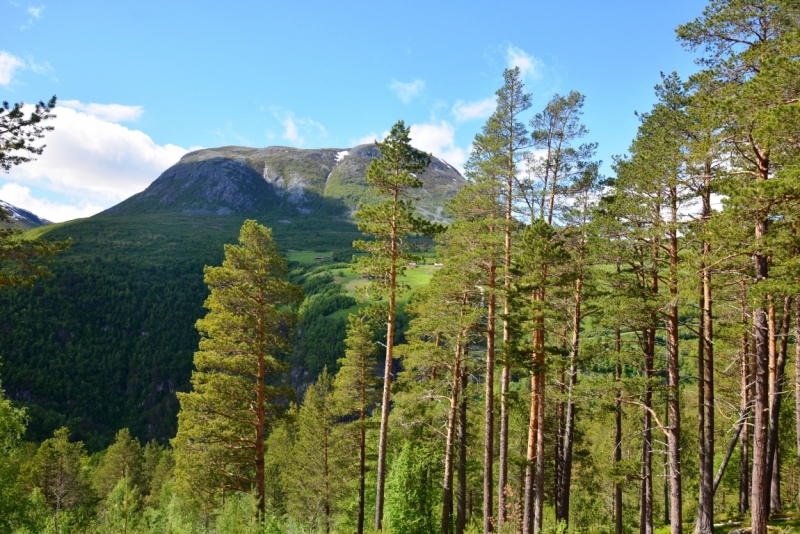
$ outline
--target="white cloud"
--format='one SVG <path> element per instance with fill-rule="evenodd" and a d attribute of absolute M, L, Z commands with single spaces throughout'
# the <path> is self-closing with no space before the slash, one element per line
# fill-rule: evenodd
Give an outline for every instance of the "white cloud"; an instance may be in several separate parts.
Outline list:
<path fill-rule="evenodd" d="M 318 138 L 323 138 L 327 137 L 327 131 L 321 123 L 308 118 L 299 118 L 295 116 L 294 112 L 274 106 L 271 109 L 275 117 L 283 126 L 284 130 L 282 137 L 297 147 L 301 147 L 305 144 L 307 136 L 314 136 Z"/>
<path fill-rule="evenodd" d="M 143 106 L 133 106 L 117 104 L 105 104 L 91 103 L 85 104 L 75 100 L 65 100 L 58 103 L 59 106 L 69 108 L 80 111 L 105 121 L 111 122 L 134 121 L 140 118 L 144 111 Z"/>
<path fill-rule="evenodd" d="M 35 160 L 12 168 L 7 178 L 18 184 L 35 184 L 37 188 L 46 190 L 62 198 L 57 203 L 68 204 L 83 214 L 97 207 L 107 208 L 130 196 L 143 190 L 166 169 L 175 163 L 187 152 L 184 148 L 170 144 L 158 145 L 146 134 L 70 108 L 57 107 L 56 118 L 49 123 L 56 128 L 46 134 L 44 153 Z M 55 204 L 50 208 L 44 203 L 42 208 L 51 211 L 33 212 L 50 220 L 57 220 L 60 213 L 67 213 Z"/>
<path fill-rule="evenodd" d="M 442 120 L 437 124 L 433 123 L 423 124 L 414 124 L 410 126 L 410 134 L 412 146 L 430 153 L 439 158 L 445 161 L 463 173 L 463 166 L 467 159 L 469 152 L 455 145 L 455 128 L 446 121 Z"/>
<path fill-rule="evenodd" d="M 379 135 L 373 132 L 361 137 L 361 138 L 351 140 L 351 146 L 354 147 L 360 145 L 367 144 L 371 144 L 377 141 L 381 141 L 387 137 L 390 133 L 388 130 Z"/>
<path fill-rule="evenodd" d="M 506 57 L 509 68 L 518 67 L 523 77 L 532 80 L 537 80 L 541 79 L 542 75 L 543 62 L 534 56 L 513 45 L 509 45 L 506 51 Z"/>
<path fill-rule="evenodd" d="M 34 21 L 40 19 L 46 6 L 43 5 L 38 7 L 29 6 L 26 11 L 31 17 L 27 22 L 27 23 L 20 27 L 20 30 L 25 30 L 29 28 L 33 25 Z"/>
<path fill-rule="evenodd" d="M 465 102 L 459 99 L 453 107 L 452 112 L 455 117 L 456 121 L 461 122 L 477 119 L 484 119 L 489 117 L 494 111 L 496 107 L 496 97 L 490 97 L 483 100 L 472 102 Z"/>
<path fill-rule="evenodd" d="M 0 85 L 10 85 L 14 72 L 17 68 L 24 67 L 24 62 L 18 58 L 4 51 L 0 51 Z"/>
<path fill-rule="evenodd" d="M 78 205 L 55 202 L 45 198 L 37 198 L 32 195 L 31 190 L 27 187 L 12 182 L 4 184 L 0 190 L 0 199 L 5 201 L 17 207 L 22 208 L 53 222 L 59 222 L 79 218 L 88 217 L 102 211 L 103 207 L 86 200 L 79 201 Z"/>
<path fill-rule="evenodd" d="M 421 93 L 425 86 L 425 82 L 419 79 L 413 80 L 415 81 L 404 83 L 393 79 L 389 86 L 393 90 L 403 103 L 407 104 L 415 97 Z"/>

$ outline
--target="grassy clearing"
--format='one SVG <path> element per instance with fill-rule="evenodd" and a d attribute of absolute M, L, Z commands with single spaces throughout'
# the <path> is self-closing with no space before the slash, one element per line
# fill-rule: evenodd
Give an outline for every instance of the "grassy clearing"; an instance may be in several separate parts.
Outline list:
<path fill-rule="evenodd" d="M 333 252 L 324 250 L 316 251 L 305 251 L 289 250 L 286 255 L 288 260 L 294 262 L 306 264 L 316 264 L 323 265 L 326 263 L 331 263 Z M 322 261 L 314 259 L 317 257 L 326 257 L 330 259 Z"/>
<path fill-rule="evenodd" d="M 398 307 L 404 307 L 418 288 L 425 286 L 428 284 L 436 269 L 431 265 L 422 265 L 413 269 L 406 269 L 404 276 L 398 278 L 398 282 L 409 286 L 409 290 L 403 292 L 398 295 L 397 302 Z M 363 288 L 369 281 L 365 279 L 360 275 L 352 272 L 346 269 L 333 269 L 334 282 L 342 284 L 346 294 L 358 298 Z M 353 306 L 352 307 L 336 311 L 329 316 L 332 318 L 341 318 L 346 319 L 350 313 L 356 313 L 360 306 Z"/>

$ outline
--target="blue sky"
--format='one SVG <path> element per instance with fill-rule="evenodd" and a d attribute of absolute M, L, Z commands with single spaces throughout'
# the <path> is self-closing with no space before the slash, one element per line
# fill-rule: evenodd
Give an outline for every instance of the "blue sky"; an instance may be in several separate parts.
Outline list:
<path fill-rule="evenodd" d="M 674 28 L 700 15 L 706 3 L 698 0 L 593 2 L 589 1 L 401 2 L 263 1 L 238 3 L 169 1 L 35 2 L 0 0 L 0 99 L 30 102 L 58 95 L 61 106 L 43 156 L 0 177 L 0 198 L 56 221 L 93 214 L 143 189 L 188 149 L 226 145 L 347 148 L 380 135 L 400 118 L 411 125 L 416 144 L 458 167 L 464 164 L 471 141 L 491 111 L 491 98 L 502 82 L 502 70 L 512 64 L 521 66 L 534 103 L 531 114 L 541 109 L 553 94 L 578 90 L 586 96 L 584 120 L 604 162 L 626 149 L 637 127 L 634 111 L 649 110 L 660 71 L 677 71 L 685 76 L 694 71 L 693 57 L 675 41 Z"/>

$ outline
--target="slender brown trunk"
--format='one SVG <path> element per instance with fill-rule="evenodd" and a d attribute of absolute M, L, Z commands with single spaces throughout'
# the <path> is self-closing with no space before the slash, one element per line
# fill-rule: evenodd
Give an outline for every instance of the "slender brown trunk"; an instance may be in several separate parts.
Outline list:
<path fill-rule="evenodd" d="M 662 464 L 663 470 L 662 478 L 663 482 L 663 513 L 664 515 L 663 520 L 665 525 L 671 525 L 670 489 L 669 478 L 669 451 L 668 449 L 664 451 L 664 456 Z M 667 399 L 665 410 L 665 424 L 669 427 L 669 400 Z"/>
<path fill-rule="evenodd" d="M 329 399 L 326 398 L 323 405 L 323 419 L 324 423 L 323 438 L 323 461 L 324 491 L 324 502 L 325 530 L 326 534 L 330 534 L 331 522 L 331 496 L 330 489 L 329 450 L 329 442 L 328 405 Z"/>
<path fill-rule="evenodd" d="M 389 280 L 390 285 L 388 295 L 389 300 L 384 377 L 381 411 L 381 422 L 379 440 L 376 491 L 376 506 L 374 527 L 377 531 L 382 529 L 383 510 L 384 506 L 386 460 L 388 429 L 388 420 L 390 408 L 390 400 L 392 376 L 394 338 L 396 318 L 396 287 L 398 252 L 398 232 L 397 225 L 399 194 L 398 190 L 394 191 L 391 231 L 390 269 Z"/>
<path fill-rule="evenodd" d="M 774 452 L 773 463 L 773 470 L 771 483 L 770 502 L 770 514 L 779 514 L 782 510 L 782 503 L 780 493 L 780 449 L 776 448 Z"/>
<path fill-rule="evenodd" d="M 559 379 L 557 385 L 559 395 L 559 399 L 556 408 L 556 420 L 553 434 L 554 458 L 553 487 L 553 491 L 555 508 L 556 524 L 558 524 L 563 515 L 561 496 L 560 494 L 563 474 L 564 462 L 563 440 L 565 427 L 565 401 L 564 401 L 566 390 L 566 364 L 562 358 L 559 374 Z M 566 348 L 562 346 L 562 351 Z M 566 337 L 566 331 L 563 336 Z"/>
<path fill-rule="evenodd" d="M 258 354 L 258 376 L 256 382 L 257 391 L 255 451 L 256 489 L 256 496 L 258 503 L 258 511 L 259 517 L 263 519 L 265 512 L 265 436 L 266 428 L 265 405 L 265 382 L 264 378 L 266 370 L 263 352 Z"/>
<path fill-rule="evenodd" d="M 542 425 L 544 394 L 544 326 L 542 318 L 538 317 L 533 320 L 532 338 L 533 348 L 531 378 L 531 405 L 529 421 L 526 463 L 525 488 L 525 502 L 523 516 L 523 534 L 537 531 L 537 517 L 536 513 L 540 483 L 543 487 L 542 471 L 538 468 L 542 456 L 539 452 L 540 446 L 543 451 L 543 442 L 540 432 Z M 537 303 L 543 300 L 543 290 L 532 290 L 531 299 L 533 308 L 537 309 Z"/>
<path fill-rule="evenodd" d="M 463 364 L 461 368 L 461 377 L 459 382 L 460 390 L 459 414 L 458 427 L 458 480 L 456 514 L 456 534 L 464 534 L 467 518 L 467 409 L 466 386 L 467 377 L 466 364 Z"/>
<path fill-rule="evenodd" d="M 704 332 L 705 326 L 703 312 L 705 305 L 703 286 L 703 279 L 701 275 L 700 296 L 699 302 L 700 318 L 698 329 L 698 452 L 699 460 L 698 464 L 699 470 L 698 513 L 696 528 L 696 534 L 707 534 L 710 530 L 709 524 L 714 522 L 709 520 L 707 505 L 707 495 L 704 490 L 709 476 L 706 470 L 705 423 L 705 368 L 705 349 Z M 704 269 L 704 263 L 700 270 Z"/>
<path fill-rule="evenodd" d="M 523 534 L 529 534 L 533 528 L 533 510 L 535 469 L 536 437 L 538 425 L 538 374 L 535 369 L 530 372 L 531 384 L 531 406 L 529 418 L 528 437 L 526 451 L 525 487 L 523 521 Z"/>
<path fill-rule="evenodd" d="M 747 411 L 742 414 L 741 419 L 737 424 L 735 433 L 730 442 L 722 462 L 713 480 L 712 492 L 715 494 L 723 476 L 743 429 L 746 427 L 746 422 L 748 413 Z"/>
<path fill-rule="evenodd" d="M 657 319 L 653 311 L 650 318 L 650 327 L 645 330 L 645 351 L 644 356 L 645 380 L 646 378 L 643 402 L 642 475 L 640 513 L 640 534 L 653 534 L 653 483 L 652 460 L 652 416 L 650 410 L 652 406 L 652 381 L 654 374 L 654 367 Z M 653 270 L 651 274 L 651 293 L 657 296 L 659 289 L 659 281 L 657 269 L 659 254 L 658 241 L 653 244 Z"/>
<path fill-rule="evenodd" d="M 795 305 L 795 372 L 795 402 L 796 416 L 795 420 L 796 430 L 796 437 L 798 460 L 798 465 L 800 465 L 800 299 L 797 299 Z M 800 484 L 798 484 L 797 506 L 800 510 Z"/>
<path fill-rule="evenodd" d="M 461 375 L 460 366 L 462 349 L 461 342 L 458 342 L 455 350 L 455 364 L 453 370 L 453 383 L 448 416 L 447 430 L 445 448 L 444 476 L 443 491 L 442 519 L 441 526 L 442 534 L 450 534 L 451 529 L 453 505 L 453 456 L 454 442 L 456 430 L 458 405 L 459 386 Z"/>
<path fill-rule="evenodd" d="M 669 256 L 670 265 L 669 286 L 669 292 L 671 299 L 668 315 L 668 331 L 667 362 L 669 401 L 668 447 L 670 484 L 670 528 L 671 534 L 681 534 L 683 529 L 682 510 L 682 481 L 680 451 L 680 402 L 679 347 L 679 322 L 677 301 L 678 297 L 678 239 L 676 226 L 677 222 L 677 192 L 674 186 L 670 189 L 671 215 L 671 220 Z M 713 451 L 707 451 L 713 462 Z"/>
<path fill-rule="evenodd" d="M 767 495 L 769 490 L 767 476 L 768 453 L 769 395 L 769 348 L 767 314 L 762 302 L 757 301 L 753 310 L 755 375 L 754 380 L 754 400 L 755 422 L 753 434 L 753 462 L 751 482 L 752 507 L 751 518 L 751 526 L 752 534 L 766 534 L 768 511 Z M 756 285 L 768 279 L 768 265 L 767 258 L 760 249 L 767 232 L 767 214 L 761 212 L 755 222 L 755 249 L 753 256 Z M 759 159 L 757 181 L 764 181 L 768 179 L 769 169 L 769 153 L 757 154 Z"/>
<path fill-rule="evenodd" d="M 770 426 L 768 438 L 768 455 L 767 478 L 770 484 L 769 501 L 771 513 L 777 513 L 781 511 L 779 468 L 777 464 L 778 456 L 778 437 L 780 410 L 783 397 L 782 390 L 787 356 L 791 306 L 792 297 L 785 297 L 784 301 L 780 332 L 778 336 L 774 325 L 775 321 L 774 305 L 770 303 L 771 358 L 771 364 L 774 360 L 774 366 L 770 370 L 772 376 L 770 382 Z M 776 348 L 777 338 L 780 337 L 780 349 Z"/>
<path fill-rule="evenodd" d="M 545 427 L 544 423 L 545 413 L 545 372 L 540 370 L 537 384 L 539 389 L 537 410 L 538 416 L 536 447 L 536 473 L 534 499 L 534 534 L 538 534 L 542 530 L 543 516 L 544 486 L 544 433 Z M 544 349 L 544 334 L 542 329 L 542 356 Z M 540 364 L 544 367 L 544 360 Z"/>
<path fill-rule="evenodd" d="M 749 338 L 747 331 L 748 321 L 747 308 L 746 285 L 743 279 L 741 285 L 741 320 L 743 327 L 741 338 L 741 394 L 740 409 L 743 414 L 748 414 L 744 423 L 744 429 L 740 436 L 741 447 L 740 452 L 739 497 L 739 513 L 743 515 L 747 513 L 749 506 L 749 436 L 750 404 L 751 400 L 750 390 L 751 372 Z"/>
<path fill-rule="evenodd" d="M 515 174 L 514 152 L 512 148 L 508 153 L 507 172 L 504 241 L 504 272 L 503 337 L 503 366 L 501 374 L 501 402 L 499 447 L 498 500 L 497 530 L 501 532 L 506 516 L 506 487 L 508 483 L 508 396 L 510 381 L 510 366 L 508 360 L 508 346 L 510 339 L 510 333 L 508 321 L 509 309 L 508 297 L 511 287 L 511 257 L 513 216 L 512 212 L 513 186 Z M 510 143 L 513 147 L 514 142 L 512 138 Z"/>
<path fill-rule="evenodd" d="M 567 390 L 566 413 L 564 419 L 564 427 L 562 451 L 563 457 L 561 464 L 557 501 L 561 505 L 557 507 L 558 512 L 556 519 L 557 524 L 563 521 L 568 527 L 569 521 L 570 497 L 573 451 L 575 416 L 574 391 L 577 381 L 577 367 L 576 363 L 580 346 L 580 337 L 583 279 L 582 268 L 575 283 L 575 305 L 573 316 L 571 347 L 569 358 L 569 373 L 566 386 Z M 584 252 L 582 244 L 579 256 L 579 265 L 583 264 Z"/>
<path fill-rule="evenodd" d="M 614 463 L 615 467 L 621 463 L 622 459 L 622 415 L 621 390 L 619 386 L 622 376 L 622 368 L 620 359 L 621 347 L 621 332 L 619 326 L 615 330 L 615 350 L 616 354 L 615 377 L 615 381 L 617 385 L 615 392 L 615 440 Z M 622 485 L 615 481 L 614 486 L 614 504 L 615 534 L 623 534 L 623 518 Z M 619 275 L 619 266 L 617 263 L 617 272 Z"/>
<path fill-rule="evenodd" d="M 701 419 L 700 448 L 700 484 L 697 529 L 698 534 L 712 534 L 714 515 L 714 487 L 713 483 L 714 471 L 715 438 L 714 431 L 715 402 L 714 391 L 714 358 L 712 301 L 710 263 L 710 244 L 704 235 L 702 246 L 702 281 L 700 345 L 699 357 L 702 361 L 701 371 L 698 382 L 702 385 L 699 398 Z M 711 216 L 710 190 L 711 174 L 711 162 L 706 160 L 702 198 L 702 216 L 704 228 Z"/>
<path fill-rule="evenodd" d="M 496 266 L 492 263 L 489 273 L 489 292 L 487 311 L 487 330 L 486 337 L 487 341 L 486 360 L 485 393 L 485 414 L 484 447 L 483 502 L 483 530 L 485 534 L 493 530 L 492 519 L 493 506 L 492 502 L 493 486 L 494 422 L 494 381 L 495 347 Z"/>
<path fill-rule="evenodd" d="M 510 384 L 510 367 L 504 357 L 504 361 L 501 373 L 501 401 L 500 420 L 498 470 L 498 507 L 497 530 L 500 531 L 506 519 L 507 511 L 506 492 L 509 487 L 508 480 L 508 435 L 509 431 L 508 396 Z M 509 336 L 507 326 L 507 322 L 504 318 L 504 329 L 503 336 L 504 350 L 509 341 Z M 508 313 L 507 305 L 504 313 Z"/>
<path fill-rule="evenodd" d="M 640 514 L 640 534 L 653 534 L 653 489 L 652 466 L 652 417 L 648 408 L 652 408 L 652 389 L 651 382 L 654 372 L 655 328 L 651 327 L 646 330 L 645 334 L 646 338 L 644 360 L 646 381 L 643 402 L 644 406 L 643 415 L 642 452 L 642 472 Z"/>
<path fill-rule="evenodd" d="M 359 499 L 357 525 L 357 534 L 363 534 L 365 513 L 365 476 L 366 468 L 365 464 L 366 454 L 366 429 L 365 424 L 366 414 L 363 407 L 360 412 L 360 430 L 359 453 Z"/>

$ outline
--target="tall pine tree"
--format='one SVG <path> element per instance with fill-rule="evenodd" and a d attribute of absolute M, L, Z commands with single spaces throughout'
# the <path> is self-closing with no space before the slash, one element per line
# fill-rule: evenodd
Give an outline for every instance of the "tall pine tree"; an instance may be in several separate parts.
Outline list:
<path fill-rule="evenodd" d="M 191 393 L 179 393 L 181 408 L 178 418 L 178 433 L 172 442 L 176 452 L 176 476 L 189 494 L 200 492 L 206 506 L 215 506 L 216 497 L 227 491 L 255 492 L 260 514 L 265 512 L 264 443 L 268 429 L 281 410 L 278 400 L 287 396 L 286 388 L 277 385 L 277 378 L 287 367 L 280 358 L 290 349 L 292 326 L 295 320 L 295 310 L 302 298 L 302 289 L 288 282 L 286 260 L 281 257 L 271 231 L 251 219 L 242 225 L 238 245 L 225 245 L 225 259 L 221 267 L 205 267 L 205 281 L 211 290 L 205 305 L 210 312 L 196 324 L 201 334 L 199 349 L 195 354 Z"/>

